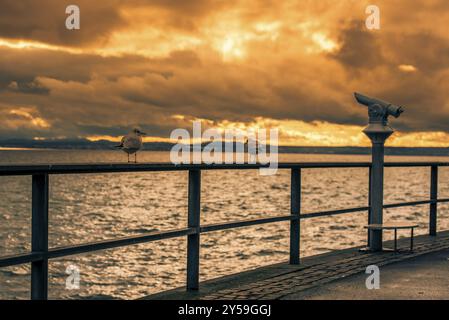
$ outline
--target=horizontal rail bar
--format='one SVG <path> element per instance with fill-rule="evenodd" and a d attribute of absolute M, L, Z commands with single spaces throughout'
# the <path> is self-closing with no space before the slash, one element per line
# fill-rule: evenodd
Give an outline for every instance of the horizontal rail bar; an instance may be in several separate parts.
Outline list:
<path fill-rule="evenodd" d="M 117 239 L 101 241 L 74 246 L 48 249 L 48 258 L 55 258 L 64 256 L 84 253 L 101 250 L 110 249 L 130 245 L 143 243 L 166 239 L 178 237 L 197 233 L 197 230 L 190 228 L 183 228 L 185 229 L 180 229 L 158 232 L 152 232 L 141 235 L 131 236 Z"/>
<path fill-rule="evenodd" d="M 446 199 L 427 200 L 418 201 L 406 202 L 397 203 L 391 204 L 387 204 L 382 207 L 386 209 L 389 208 L 395 208 L 399 207 L 412 206 L 437 203 L 442 203 L 449 202 L 449 198 L 444 198 Z"/>
<path fill-rule="evenodd" d="M 63 164 L 41 165 L 0 165 L 0 176 L 41 174 L 67 174 L 102 173 L 158 171 L 183 171 L 195 169 L 204 170 L 216 170 L 253 169 L 268 168 L 270 164 L 185 164 L 177 165 L 169 163 L 139 163 L 135 164 L 121 163 L 115 163 L 111 164 Z M 282 169 L 307 168 L 348 168 L 371 167 L 371 162 L 307 162 L 303 163 L 279 163 L 277 168 Z M 386 167 L 416 167 L 439 166 L 449 166 L 449 162 L 390 162 L 385 164 Z"/>
<path fill-rule="evenodd" d="M 0 267 L 6 267 L 23 264 L 33 262 L 40 261 L 44 259 L 44 255 L 39 253 L 23 253 L 25 254 L 20 254 L 1 257 L 0 260 Z"/>
<path fill-rule="evenodd" d="M 44 259 L 49 259 L 90 252 L 114 248 L 143 243 L 172 238 L 184 236 L 197 233 L 198 231 L 193 228 L 185 228 L 183 229 L 179 229 L 167 231 L 146 233 L 134 236 L 124 237 L 116 239 L 88 243 L 79 245 L 64 247 L 57 247 L 48 250 L 48 254 L 44 252 L 40 253 L 31 253 L 0 257 L 0 267 L 4 267 L 43 260 Z"/>
<path fill-rule="evenodd" d="M 402 202 L 401 203 L 385 204 L 383 207 L 384 209 L 393 208 L 403 207 L 408 206 L 412 206 L 428 204 L 432 203 L 436 203 L 436 201 L 434 200 L 423 200 L 421 201 Z"/>
<path fill-rule="evenodd" d="M 194 169 L 205 170 L 221 170 L 244 169 L 253 169 L 268 168 L 269 164 L 204 164 L 183 164 L 177 165 L 169 163 L 139 163 L 135 164 L 121 163 L 113 164 L 65 164 L 43 165 L 13 165 L 15 166 L 3 165 L 0 166 L 0 175 L 28 175 L 37 173 L 58 174 L 102 173 L 160 171 L 186 171 Z M 285 169 L 304 166 L 312 168 L 353 167 L 368 167 L 370 163 L 352 163 L 347 162 L 343 163 L 279 163 L 277 167 Z"/>
<path fill-rule="evenodd" d="M 447 162 L 385 162 L 384 165 L 386 167 L 421 167 L 440 166 L 442 167 L 449 166 L 449 163 Z"/>
<path fill-rule="evenodd" d="M 128 172 L 175 171 L 186 171 L 194 169 L 257 169 L 269 166 L 268 165 L 252 164 L 238 165 L 232 164 L 226 165 L 187 164 L 177 165 L 169 163 L 136 163 L 132 164 L 124 163 L 116 163 L 114 164 L 66 164 L 44 165 L 30 165 L 0 166 L 0 175 L 28 175 L 36 173 L 61 174 L 104 173 Z"/>
<path fill-rule="evenodd" d="M 308 168 L 312 169 L 327 168 L 351 168 L 370 167 L 372 163 L 368 162 L 305 162 L 299 163 L 278 163 L 278 169 L 299 169 L 303 168 L 307 169 Z"/>
<path fill-rule="evenodd" d="M 343 209 L 327 211 L 318 212 L 302 214 L 301 219 L 313 218 L 316 217 L 336 215 L 340 214 L 357 212 L 370 210 L 369 206 L 365 207 L 359 207 L 355 208 Z M 383 208 L 392 208 L 410 206 L 422 205 L 426 204 L 435 203 L 440 203 L 449 202 L 449 198 L 445 199 L 427 200 L 397 203 L 384 205 Z"/>
<path fill-rule="evenodd" d="M 366 207 L 360 207 L 345 209 L 333 210 L 329 211 L 317 212 L 301 214 L 301 219 L 305 219 L 312 218 L 316 217 L 329 216 L 347 213 L 359 212 L 364 211 L 368 211 L 370 207 L 368 206 L 364 206 Z"/>
<path fill-rule="evenodd" d="M 200 227 L 200 233 L 204 233 L 229 229 L 263 224 L 277 222 L 293 220 L 297 220 L 299 218 L 294 215 L 288 215 L 286 216 L 280 216 L 267 218 L 253 219 L 244 220 L 222 223 L 207 225 Z"/>

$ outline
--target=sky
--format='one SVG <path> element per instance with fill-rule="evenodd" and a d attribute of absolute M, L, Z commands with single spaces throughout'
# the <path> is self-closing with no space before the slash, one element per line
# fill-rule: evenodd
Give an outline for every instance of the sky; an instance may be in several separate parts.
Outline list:
<path fill-rule="evenodd" d="M 152 1 L 136 0 L 40 0 L 0 0 L 0 139 L 26 138 L 36 140 L 86 138 L 92 140 L 107 139 L 115 141 L 136 126 L 149 134 L 145 141 L 169 141 L 170 132 L 177 128 L 191 128 L 193 120 L 203 120 L 203 128 L 279 128 L 280 145 L 317 146 L 367 146 L 370 141 L 361 133 L 367 122 L 367 109 L 357 104 L 352 96 L 355 91 L 403 106 L 406 110 L 399 119 L 390 119 L 396 131 L 386 144 L 392 146 L 424 146 L 449 147 L 449 2 L 445 0 L 284 0 L 156 0 Z M 380 10 L 380 30 L 368 30 L 365 25 L 367 5 L 376 5 Z M 66 29 L 66 6 L 74 4 L 80 8 L 80 30 Z"/>

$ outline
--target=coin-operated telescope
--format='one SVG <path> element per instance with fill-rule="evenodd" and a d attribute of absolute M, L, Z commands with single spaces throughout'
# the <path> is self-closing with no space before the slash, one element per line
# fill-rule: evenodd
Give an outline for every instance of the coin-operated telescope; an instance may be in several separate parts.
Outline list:
<path fill-rule="evenodd" d="M 359 93 L 354 93 L 355 98 L 357 102 L 368 107 L 369 125 L 364 129 L 364 133 L 372 140 L 385 139 L 389 137 L 394 131 L 388 124 L 388 117 L 391 116 L 398 118 L 404 110 L 404 108 L 381 100 L 368 97 Z"/>
<path fill-rule="evenodd" d="M 370 181 L 370 204 L 368 236 L 368 250 L 373 251 L 382 251 L 382 229 L 377 229 L 372 227 L 383 223 L 383 199 L 384 167 L 384 144 L 386 140 L 394 131 L 388 124 L 388 117 L 391 116 L 398 118 L 404 110 L 403 108 L 384 101 L 368 97 L 358 93 L 353 93 L 357 102 L 368 107 L 369 122 L 367 127 L 363 131 L 370 139 L 372 143 L 372 157 Z"/>

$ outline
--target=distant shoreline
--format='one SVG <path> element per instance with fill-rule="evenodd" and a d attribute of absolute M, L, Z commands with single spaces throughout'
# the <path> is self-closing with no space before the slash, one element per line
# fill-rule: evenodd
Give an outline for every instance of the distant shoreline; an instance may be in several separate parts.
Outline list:
<path fill-rule="evenodd" d="M 1 147 L 0 145 L 0 151 L 29 151 L 46 150 L 52 150 L 52 148 L 35 148 L 31 147 L 27 148 L 23 147 Z"/>
<path fill-rule="evenodd" d="M 9 141 L 0 141 L 0 151 L 18 151 L 41 150 L 114 150 L 115 142 L 103 140 L 93 142 L 86 140 L 74 140 L 60 141 L 58 140 L 50 141 L 7 140 Z M 352 155 L 367 155 L 371 154 L 371 147 L 334 147 L 278 146 L 278 153 L 283 154 L 329 154 Z M 399 155 L 410 156 L 449 156 L 449 148 L 435 147 L 385 147 L 385 155 L 401 156 Z M 143 151 L 170 151 L 174 144 L 163 142 L 152 142 L 150 143 L 144 143 Z M 223 151 L 225 146 L 223 144 Z"/>

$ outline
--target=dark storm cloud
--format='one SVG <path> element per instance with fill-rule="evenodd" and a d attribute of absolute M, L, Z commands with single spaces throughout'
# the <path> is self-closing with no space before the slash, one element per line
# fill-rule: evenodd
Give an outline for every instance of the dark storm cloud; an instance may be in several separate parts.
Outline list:
<path fill-rule="evenodd" d="M 435 81 L 434 77 L 427 77 L 421 74 L 409 77 L 399 77 L 395 78 L 395 84 L 387 89 L 380 89 L 378 95 L 384 97 L 390 101 L 394 101 L 396 104 L 406 106 L 406 119 L 398 124 L 398 128 L 405 131 L 440 131 L 449 132 L 449 111 L 447 108 L 448 102 L 448 98 L 444 93 L 447 85 L 439 81 Z"/>
<path fill-rule="evenodd" d="M 212 73 L 206 66 L 202 68 L 180 69 L 174 66 L 174 76 L 168 79 L 155 75 L 148 75 L 143 78 L 136 78 L 130 79 L 120 87 L 121 97 L 125 100 L 159 108 L 173 114 L 186 114 L 196 117 L 215 120 L 248 121 L 258 116 L 282 119 L 286 118 L 311 120 L 322 119 L 339 123 L 352 123 L 358 120 L 347 116 L 346 107 L 340 102 L 327 97 L 320 97 L 308 80 L 291 78 L 285 75 L 283 80 L 276 74 L 255 72 L 245 68 L 233 69 L 225 66 L 217 67 Z M 302 81 L 294 86 L 289 81 Z M 210 81 L 211 77 L 215 81 Z"/>
<path fill-rule="evenodd" d="M 425 32 L 421 32 L 418 30 L 408 34 L 392 34 L 382 40 L 384 49 L 393 48 L 393 60 L 399 63 L 406 62 L 417 67 L 421 72 L 430 73 L 449 68 L 449 40 L 433 34 L 429 31 Z"/>
<path fill-rule="evenodd" d="M 147 59 L 139 56 L 128 55 L 123 57 L 103 57 L 91 54 L 71 54 L 66 52 L 37 49 L 31 51 L 17 50 L 0 47 L 0 84 L 7 85 L 14 81 L 30 81 L 38 77 L 46 77 L 66 81 L 73 81 L 85 83 L 89 81 L 94 74 L 100 74 L 112 81 L 120 77 L 133 75 L 138 76 L 147 73 L 157 73 L 164 77 L 171 77 L 170 69 L 164 69 L 162 65 L 163 60 L 151 62 Z"/>
<path fill-rule="evenodd" d="M 364 21 L 353 21 L 350 26 L 345 28 L 340 34 L 339 41 L 342 45 L 340 49 L 335 53 L 330 55 L 336 59 L 346 67 L 356 70 L 362 68 L 372 68 L 386 63 L 382 50 L 380 35 L 370 31 L 364 28 Z"/>
<path fill-rule="evenodd" d="M 188 31 L 193 31 L 197 29 L 198 19 L 206 15 L 210 10 L 225 6 L 225 2 L 221 1 L 203 0 L 110 0 L 105 1 L 77 0 L 42 0 L 38 1 L 32 0 L 0 0 L 0 37 L 11 39 L 23 39 L 37 41 L 50 44 L 76 47 L 97 45 L 106 43 L 113 32 L 127 27 L 130 22 L 119 12 L 124 8 L 129 8 L 146 11 L 156 16 L 164 14 L 165 18 L 162 23 L 166 26 L 170 26 Z M 81 28 L 75 31 L 66 29 L 65 23 L 67 16 L 66 7 L 70 5 L 76 5 L 80 8 L 81 18 Z M 154 21 L 153 24 L 161 24 L 161 21 Z M 151 25 L 152 22 L 150 18 L 146 23 Z"/>
<path fill-rule="evenodd" d="M 22 80 L 17 79 L 10 82 L 8 82 L 8 77 L 4 77 L 4 79 L 0 81 L 0 91 L 5 90 L 27 94 L 37 94 L 46 95 L 50 93 L 50 89 L 44 86 L 36 79 L 20 79 Z"/>
<path fill-rule="evenodd" d="M 82 134 L 84 134 L 90 136 L 98 135 L 99 134 L 104 135 L 115 136 L 119 136 L 123 134 L 124 132 L 128 132 L 130 128 L 129 127 L 117 126 L 113 127 L 95 126 L 83 125 L 79 125 L 78 128 Z"/>
<path fill-rule="evenodd" d="M 137 21 L 137 24 L 155 26 L 166 29 L 171 28 L 179 30 L 188 33 L 194 33 L 199 31 L 203 19 L 208 17 L 213 13 L 228 7 L 232 7 L 233 3 L 229 1 L 215 0 L 134 0 L 129 0 L 122 3 L 123 7 L 141 10 L 146 13 L 147 17 L 151 17 L 151 20 Z"/>
<path fill-rule="evenodd" d="M 115 0 L 101 1 L 78 0 L 74 1 L 56 0 L 22 0 L 18 1 L 14 0 L 0 0 L 0 37 L 14 39 L 25 39 L 60 45 L 85 45 L 100 41 L 106 41 L 110 33 L 118 28 L 125 27 L 125 22 L 119 14 L 119 5 L 122 1 Z M 82 12 L 81 19 L 81 29 L 76 31 L 66 30 L 65 21 L 68 16 L 65 12 L 68 5 L 77 4 Z"/>
<path fill-rule="evenodd" d="M 346 68 L 348 87 L 382 99 L 406 107 L 406 113 L 395 126 L 401 131 L 440 131 L 449 132 L 449 98 L 446 93 L 449 88 L 449 40 L 435 33 L 430 32 L 427 28 L 403 28 L 391 26 L 386 30 L 370 31 L 363 28 L 364 21 L 353 22 L 340 33 L 341 48 L 330 56 Z M 400 65 L 412 66 L 415 70 L 410 72 L 406 72 L 400 69 Z M 441 8 L 443 4 L 439 3 L 437 7 Z"/>

